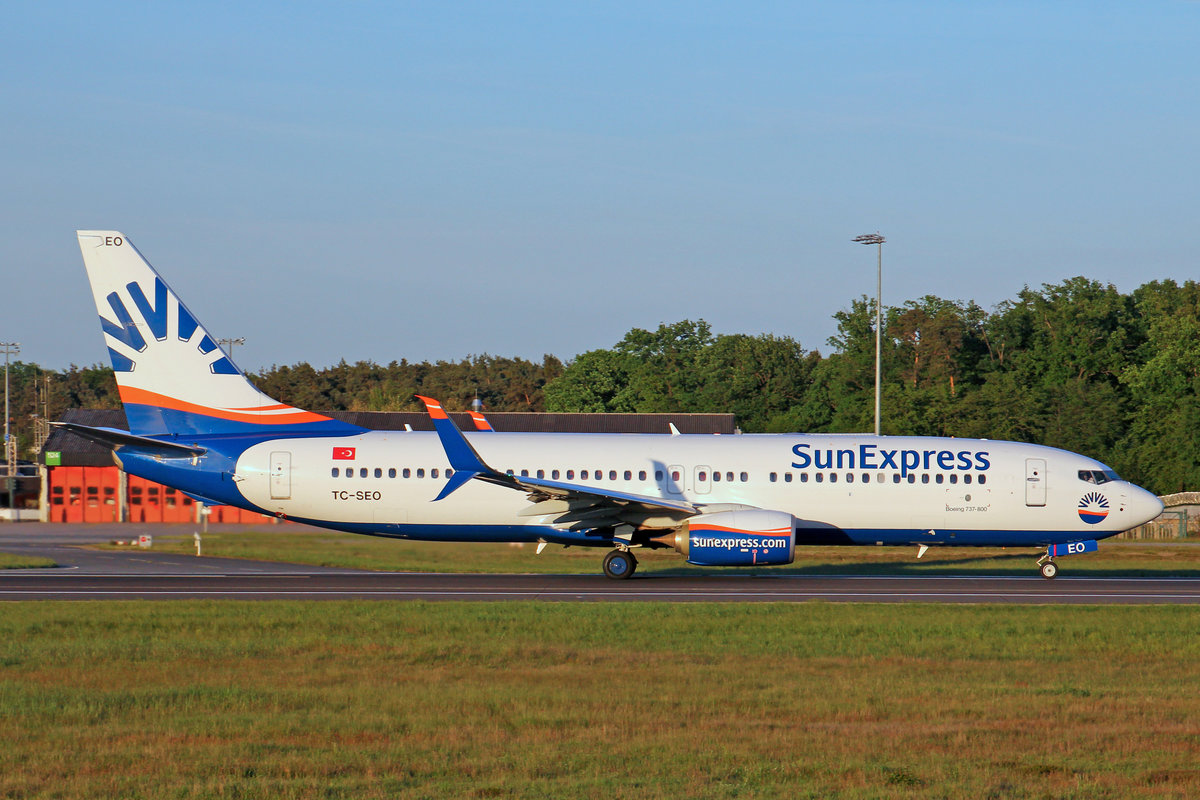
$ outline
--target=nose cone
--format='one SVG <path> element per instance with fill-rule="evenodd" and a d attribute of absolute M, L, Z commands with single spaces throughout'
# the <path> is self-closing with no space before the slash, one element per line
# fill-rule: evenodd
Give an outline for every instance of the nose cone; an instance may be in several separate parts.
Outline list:
<path fill-rule="evenodd" d="M 1161 500 L 1150 492 L 1134 485 L 1130 484 L 1128 490 L 1127 511 L 1128 509 L 1130 527 L 1135 527 L 1146 523 L 1156 518 L 1162 514 L 1164 506 Z"/>

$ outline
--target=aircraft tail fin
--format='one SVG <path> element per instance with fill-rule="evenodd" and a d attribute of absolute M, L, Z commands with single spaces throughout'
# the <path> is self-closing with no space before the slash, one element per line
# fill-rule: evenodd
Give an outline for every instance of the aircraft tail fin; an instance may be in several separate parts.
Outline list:
<path fill-rule="evenodd" d="M 268 432 L 286 435 L 293 432 L 343 434 L 361 432 L 363 428 L 279 403 L 258 390 L 238 369 L 214 339 L 128 239 L 118 231 L 76 231 L 131 434 L 139 436 L 227 434 Z"/>

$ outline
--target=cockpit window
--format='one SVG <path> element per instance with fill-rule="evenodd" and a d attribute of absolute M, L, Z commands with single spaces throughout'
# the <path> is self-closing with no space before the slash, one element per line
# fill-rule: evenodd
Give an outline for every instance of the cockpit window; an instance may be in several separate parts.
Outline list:
<path fill-rule="evenodd" d="M 1109 482 L 1120 480 L 1119 476 L 1112 470 L 1079 470 L 1078 475 L 1079 479 L 1085 482 L 1099 485 Z"/>

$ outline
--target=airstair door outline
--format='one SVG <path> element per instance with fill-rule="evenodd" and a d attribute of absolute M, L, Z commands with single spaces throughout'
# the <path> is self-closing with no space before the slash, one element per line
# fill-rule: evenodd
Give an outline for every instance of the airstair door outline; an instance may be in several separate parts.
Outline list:
<path fill-rule="evenodd" d="M 271 499 L 290 499 L 291 489 L 291 453 L 287 451 L 277 451 L 270 454 L 270 493 Z"/>
<path fill-rule="evenodd" d="M 1032 507 L 1044 507 L 1046 503 L 1046 461 L 1042 459 L 1028 458 L 1026 462 L 1026 472 L 1025 487 L 1026 505 Z"/>

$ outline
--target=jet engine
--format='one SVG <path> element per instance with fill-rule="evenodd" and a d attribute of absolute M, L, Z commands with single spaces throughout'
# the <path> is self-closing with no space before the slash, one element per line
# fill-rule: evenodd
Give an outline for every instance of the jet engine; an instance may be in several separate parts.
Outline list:
<path fill-rule="evenodd" d="M 793 561 L 795 545 L 795 519 L 786 512 L 757 509 L 705 513 L 686 520 L 681 528 L 666 540 L 692 564 L 704 566 L 741 566 L 786 564 Z"/>

